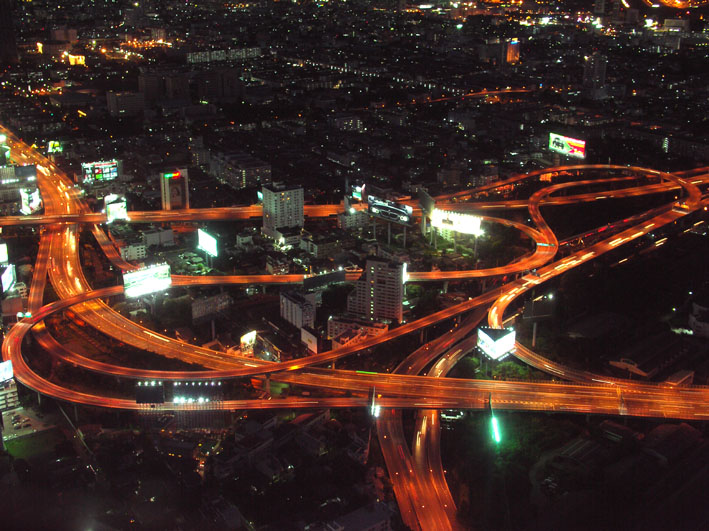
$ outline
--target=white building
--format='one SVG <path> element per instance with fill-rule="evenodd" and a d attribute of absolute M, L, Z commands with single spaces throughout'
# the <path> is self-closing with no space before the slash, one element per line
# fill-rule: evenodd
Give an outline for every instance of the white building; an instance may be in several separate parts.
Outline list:
<path fill-rule="evenodd" d="M 303 187 L 287 186 L 279 184 L 263 185 L 263 225 L 262 230 L 265 235 L 275 239 L 275 229 L 286 227 L 303 227 L 304 217 L 303 211 L 304 199 Z"/>
<path fill-rule="evenodd" d="M 143 232 L 143 242 L 146 247 L 155 246 L 172 246 L 175 244 L 173 231 L 172 229 L 158 228 L 157 229 Z"/>
<path fill-rule="evenodd" d="M 315 320 L 316 306 L 316 295 L 311 293 L 285 292 L 280 293 L 280 316 L 284 319 L 298 328 L 307 327 L 313 328 Z"/>
<path fill-rule="evenodd" d="M 210 172 L 220 181 L 236 189 L 240 189 L 267 184 L 271 183 L 271 165 L 248 154 L 232 152 L 233 153 L 222 153 L 216 152 L 211 155 L 210 166 Z"/>
<path fill-rule="evenodd" d="M 370 336 L 375 336 L 388 331 L 388 325 L 384 323 L 378 323 L 355 318 L 342 316 L 343 317 L 330 317 L 328 321 L 327 334 L 327 339 L 332 339 L 340 335 L 344 332 L 351 330 L 361 330 L 365 332 Z"/>
<path fill-rule="evenodd" d="M 145 258 L 147 254 L 147 248 L 145 244 L 141 242 L 142 243 L 131 243 L 124 246 L 120 247 L 120 253 L 122 258 L 127 261 L 137 260 L 141 260 Z"/>
<path fill-rule="evenodd" d="M 347 306 L 347 311 L 370 320 L 387 320 L 399 322 L 403 320 L 403 306 L 405 264 L 369 258 L 359 280 L 355 281 L 355 290 L 348 295 Z"/>

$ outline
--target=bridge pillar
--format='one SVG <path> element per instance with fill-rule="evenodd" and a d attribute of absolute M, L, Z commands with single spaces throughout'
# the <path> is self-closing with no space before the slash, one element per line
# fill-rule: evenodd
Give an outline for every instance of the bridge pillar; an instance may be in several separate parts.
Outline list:
<path fill-rule="evenodd" d="M 387 244 L 390 245 L 391 243 L 391 222 L 387 222 Z"/>
<path fill-rule="evenodd" d="M 270 397 L 271 393 L 271 381 L 270 374 L 266 374 L 265 377 L 264 389 L 268 394 Z"/>
<path fill-rule="evenodd" d="M 405 225 L 404 224 L 403 233 L 403 247 L 406 248 L 406 241 L 407 229 Z"/>
<path fill-rule="evenodd" d="M 40 405 L 41 407 L 42 399 L 41 395 L 38 391 L 37 393 L 37 397 L 38 405 Z"/>
<path fill-rule="evenodd" d="M 449 281 L 445 280 L 443 284 L 443 293 L 448 293 L 449 285 Z"/>

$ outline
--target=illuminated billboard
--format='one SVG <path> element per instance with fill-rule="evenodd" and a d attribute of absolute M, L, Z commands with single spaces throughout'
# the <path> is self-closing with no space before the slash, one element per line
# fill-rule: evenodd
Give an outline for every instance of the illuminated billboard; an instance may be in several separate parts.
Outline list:
<path fill-rule="evenodd" d="M 553 133 L 550 133 L 549 140 L 549 149 L 552 151 L 557 152 L 570 157 L 584 159 L 586 155 L 586 141 L 567 137 Z"/>
<path fill-rule="evenodd" d="M 105 212 L 107 217 L 107 222 L 109 224 L 118 219 L 126 220 L 128 219 L 126 198 L 115 194 L 110 194 L 104 197 Z"/>
<path fill-rule="evenodd" d="M 108 181 L 117 179 L 119 176 L 119 161 L 115 160 L 103 161 L 88 163 L 82 163 L 83 183 L 92 184 L 90 183 Z"/>
<path fill-rule="evenodd" d="M 352 198 L 357 200 L 362 201 L 363 198 L 365 185 L 356 185 L 352 188 L 352 192 L 351 196 Z"/>
<path fill-rule="evenodd" d="M 62 144 L 58 141 L 49 141 L 47 145 L 47 152 L 48 154 L 57 153 L 61 153 L 63 152 L 63 148 Z"/>
<path fill-rule="evenodd" d="M 154 265 L 138 270 L 123 273 L 124 293 L 127 298 L 132 298 L 168 289 L 171 285 L 171 280 L 170 266 L 164 263 Z"/>
<path fill-rule="evenodd" d="M 240 341 L 240 345 L 242 352 L 249 352 L 253 351 L 253 348 L 255 344 L 257 336 L 257 331 L 253 330 L 241 336 Z"/>
<path fill-rule="evenodd" d="M 209 256 L 216 257 L 218 256 L 217 239 L 201 229 L 198 229 L 198 249 L 199 249 L 207 253 Z"/>
<path fill-rule="evenodd" d="M 392 201 L 378 198 L 370 195 L 367 199 L 368 203 L 368 210 L 369 214 L 382 219 L 400 224 L 407 225 L 411 223 L 412 219 L 413 211 L 412 207 Z"/>
<path fill-rule="evenodd" d="M 15 265 L 10 263 L 5 269 L 0 276 L 0 282 L 2 286 L 3 293 L 7 292 L 13 288 L 16 282 L 16 278 Z"/>
<path fill-rule="evenodd" d="M 7 243 L 3 242 L 0 242 L 0 264 L 4 265 L 8 263 L 9 259 L 8 252 L 8 248 Z"/>
<path fill-rule="evenodd" d="M 12 378 L 13 378 L 13 368 L 11 359 L 0 363 L 0 382 L 4 382 Z"/>
<path fill-rule="evenodd" d="M 497 360 L 502 358 L 514 349 L 515 345 L 515 332 L 513 328 L 500 329 L 486 328 L 478 328 L 477 347 L 493 360 Z"/>
<path fill-rule="evenodd" d="M 19 189 L 21 202 L 20 212 L 25 215 L 33 214 L 41 208 L 42 204 L 39 189 Z"/>
<path fill-rule="evenodd" d="M 481 228 L 481 219 L 479 216 L 442 210 L 435 208 L 431 214 L 431 226 L 443 230 L 449 230 L 464 234 L 471 234 L 477 236 L 484 234 Z"/>

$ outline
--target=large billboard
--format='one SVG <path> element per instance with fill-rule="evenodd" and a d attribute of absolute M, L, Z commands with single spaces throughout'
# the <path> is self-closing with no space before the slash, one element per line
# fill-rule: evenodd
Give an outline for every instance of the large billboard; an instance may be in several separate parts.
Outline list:
<path fill-rule="evenodd" d="M 63 152 L 63 148 L 62 144 L 58 141 L 53 140 L 48 142 L 47 147 L 47 152 L 48 154 L 57 153 L 61 153 Z"/>
<path fill-rule="evenodd" d="M 369 195 L 367 198 L 368 204 L 368 210 L 369 214 L 382 219 L 404 225 L 409 225 L 412 221 L 413 211 L 412 207 L 403 204 Z"/>
<path fill-rule="evenodd" d="M 92 184 L 90 183 L 108 181 L 117 179 L 119 176 L 119 161 L 115 160 L 108 161 L 102 161 L 87 163 L 82 163 L 83 183 Z"/>
<path fill-rule="evenodd" d="M 25 215 L 29 215 L 38 211 L 42 205 L 39 189 L 34 189 L 24 188 L 20 190 L 21 203 L 20 212 Z"/>
<path fill-rule="evenodd" d="M 200 320 L 206 317 L 210 317 L 214 316 L 220 312 L 227 310 L 234 301 L 228 293 L 221 293 L 213 296 L 194 300 L 191 307 L 192 313 L 192 322 Z"/>
<path fill-rule="evenodd" d="M 127 208 L 127 202 L 125 197 L 114 194 L 108 194 L 104 199 L 105 212 L 107 217 L 107 222 L 109 224 L 118 219 L 126 220 L 128 219 Z"/>
<path fill-rule="evenodd" d="M 481 228 L 481 217 L 473 215 L 455 212 L 442 210 L 435 208 L 431 214 L 431 226 L 435 227 L 442 230 L 451 230 L 463 234 L 471 234 L 477 236 L 484 234 Z"/>
<path fill-rule="evenodd" d="M 422 187 L 418 191 L 418 197 L 421 208 L 425 215 L 430 217 L 432 212 L 435 208 L 435 201 Z"/>
<path fill-rule="evenodd" d="M 198 248 L 206 253 L 212 257 L 218 257 L 217 239 L 201 229 L 198 229 Z"/>
<path fill-rule="evenodd" d="M 0 363 L 0 382 L 5 382 L 13 377 L 13 368 L 11 359 Z"/>
<path fill-rule="evenodd" d="M 123 273 L 124 293 L 127 298 L 132 298 L 168 289 L 171 285 L 171 279 L 170 266 L 164 263 L 154 265 L 138 270 Z"/>
<path fill-rule="evenodd" d="M 15 264 L 9 264 L 5 269 L 0 276 L 0 282 L 2 286 L 3 293 L 4 293 L 10 290 L 14 287 L 16 280 Z"/>
<path fill-rule="evenodd" d="M 477 347 L 481 349 L 485 354 L 494 360 L 498 360 L 513 350 L 515 346 L 515 330 L 510 328 L 504 329 L 479 328 L 477 334 Z"/>
<path fill-rule="evenodd" d="M 550 133 L 549 140 L 549 149 L 552 151 L 557 152 L 570 157 L 584 159 L 586 155 L 586 143 L 584 140 L 576 139 L 560 135 L 554 133 Z"/>
<path fill-rule="evenodd" d="M 2 241 L 0 241 L 0 265 L 4 265 L 8 263 L 9 259 L 7 243 Z"/>

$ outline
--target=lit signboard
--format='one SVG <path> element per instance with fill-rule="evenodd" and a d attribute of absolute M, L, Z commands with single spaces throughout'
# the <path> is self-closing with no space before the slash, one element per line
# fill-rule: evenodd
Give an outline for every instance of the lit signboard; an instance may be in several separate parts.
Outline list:
<path fill-rule="evenodd" d="M 47 147 L 47 152 L 48 154 L 57 153 L 61 153 L 63 152 L 63 148 L 62 144 L 58 141 L 49 141 Z"/>
<path fill-rule="evenodd" d="M 107 217 L 107 223 L 111 223 L 117 219 L 127 220 L 128 219 L 126 198 L 115 194 L 110 194 L 104 197 L 105 212 Z"/>
<path fill-rule="evenodd" d="M 549 140 L 549 150 L 560 153 L 570 157 L 584 159 L 586 155 L 586 142 L 583 140 L 575 139 L 552 133 L 550 133 Z"/>
<path fill-rule="evenodd" d="M 13 368 L 11 359 L 0 363 L 0 382 L 5 382 L 13 377 Z"/>
<path fill-rule="evenodd" d="M 365 185 L 361 186 L 357 185 L 352 188 L 352 198 L 357 200 L 362 201 L 364 192 Z"/>
<path fill-rule="evenodd" d="M 412 220 L 413 210 L 410 206 L 379 198 L 370 195 L 367 199 L 368 203 L 368 210 L 369 214 L 382 219 L 400 224 L 409 225 Z"/>
<path fill-rule="evenodd" d="M 88 163 L 82 163 L 83 181 L 84 183 L 88 183 L 108 181 L 117 179 L 119 175 L 119 163 L 116 159 L 109 161 L 104 161 Z"/>
<path fill-rule="evenodd" d="M 8 254 L 8 248 L 7 243 L 3 242 L 0 242 L 0 264 L 4 265 L 8 263 L 9 259 Z"/>
<path fill-rule="evenodd" d="M 0 277 L 0 281 L 2 288 L 3 293 L 10 290 L 14 287 L 16 280 L 15 264 L 9 264 L 5 269 Z"/>
<path fill-rule="evenodd" d="M 256 340 L 257 335 L 257 331 L 253 330 L 241 336 L 240 341 L 240 346 L 242 354 L 252 354 Z"/>
<path fill-rule="evenodd" d="M 209 256 L 216 257 L 218 256 L 217 244 L 217 240 L 206 232 L 201 229 L 198 229 L 198 249 L 199 249 L 207 253 Z"/>
<path fill-rule="evenodd" d="M 20 212 L 25 215 L 33 214 L 41 208 L 42 204 L 39 189 L 34 189 L 34 192 L 30 189 L 20 189 L 20 193 L 21 203 Z"/>
<path fill-rule="evenodd" d="M 170 266 L 167 264 L 159 264 L 137 270 L 123 273 L 124 292 L 126 297 L 132 298 L 168 289 L 171 285 L 171 281 Z"/>
<path fill-rule="evenodd" d="M 494 360 L 498 360 L 513 350 L 515 345 L 515 330 L 510 328 L 504 329 L 478 328 L 477 347 L 483 351 L 488 356 Z"/>
<path fill-rule="evenodd" d="M 441 210 L 436 208 L 431 212 L 431 226 L 444 230 L 451 230 L 463 234 L 470 234 L 478 236 L 483 234 L 481 227 L 481 217 L 462 213 Z"/>

